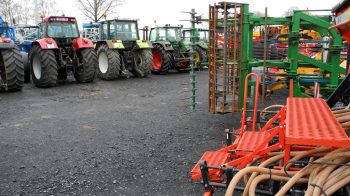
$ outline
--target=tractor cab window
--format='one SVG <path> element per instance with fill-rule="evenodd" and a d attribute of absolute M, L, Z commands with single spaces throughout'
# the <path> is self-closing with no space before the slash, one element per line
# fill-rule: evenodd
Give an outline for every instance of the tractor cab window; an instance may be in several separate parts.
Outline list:
<path fill-rule="evenodd" d="M 137 26 L 135 22 L 121 22 L 117 21 L 113 23 L 115 24 L 111 24 L 110 31 L 112 40 L 113 39 L 114 39 L 126 41 L 130 41 L 139 39 L 138 37 L 138 33 Z M 113 33 L 112 31 L 113 28 Z"/>
<path fill-rule="evenodd" d="M 151 29 L 150 36 L 150 41 L 168 41 L 172 42 L 176 41 L 180 41 L 181 38 L 179 34 L 180 34 L 179 29 L 175 28 L 154 28 L 156 29 Z"/>
<path fill-rule="evenodd" d="M 184 41 L 186 42 L 190 42 L 191 34 L 191 32 L 189 31 L 184 31 Z"/>
<path fill-rule="evenodd" d="M 104 40 L 108 39 L 107 35 L 108 29 L 108 24 L 107 23 L 103 23 L 102 28 L 101 35 L 102 33 L 102 40 Z"/>
<path fill-rule="evenodd" d="M 167 40 L 171 42 L 178 41 L 182 40 L 181 39 L 179 35 L 179 29 L 173 28 L 167 28 L 166 32 L 167 36 Z"/>
<path fill-rule="evenodd" d="M 79 35 L 77 27 L 75 23 L 59 22 L 50 22 L 49 24 L 48 22 L 48 27 L 47 29 L 48 33 L 47 33 L 49 37 L 58 38 L 74 38 L 79 37 Z"/>
<path fill-rule="evenodd" d="M 199 31 L 199 37 L 200 41 L 202 41 L 207 42 L 208 40 L 208 32 L 206 31 Z"/>
<path fill-rule="evenodd" d="M 154 28 L 156 29 L 151 29 L 150 36 L 150 41 L 165 41 L 166 39 L 166 32 L 164 28 Z"/>
<path fill-rule="evenodd" d="M 46 33 L 46 29 L 44 24 L 40 23 L 42 24 L 39 24 L 39 38 L 43 38 Z"/>

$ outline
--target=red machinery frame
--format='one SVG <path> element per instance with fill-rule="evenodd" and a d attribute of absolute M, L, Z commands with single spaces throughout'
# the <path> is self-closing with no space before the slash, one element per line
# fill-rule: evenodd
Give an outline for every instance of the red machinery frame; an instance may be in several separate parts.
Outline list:
<path fill-rule="evenodd" d="M 209 151 L 204 154 L 192 170 L 191 173 L 192 180 L 198 180 L 202 178 L 206 190 L 205 195 L 211 195 L 217 187 L 221 187 L 226 188 L 233 176 L 232 170 L 241 169 L 252 163 L 255 157 L 259 157 L 268 158 L 268 152 L 285 152 L 284 163 L 288 163 L 290 156 L 290 150 L 297 151 L 314 148 L 320 146 L 327 146 L 335 148 L 346 147 L 350 147 L 350 141 L 345 131 L 337 120 L 324 100 L 319 98 L 302 98 L 288 97 L 286 105 L 259 130 L 256 130 L 259 77 L 252 73 L 246 76 L 245 83 L 244 108 L 241 121 L 241 128 L 232 132 L 237 135 L 235 141 L 230 145 L 224 147 L 216 151 Z M 249 77 L 256 77 L 255 97 L 252 124 L 248 123 L 247 112 L 247 99 L 248 83 Z M 226 177 L 222 177 L 225 173 Z"/>

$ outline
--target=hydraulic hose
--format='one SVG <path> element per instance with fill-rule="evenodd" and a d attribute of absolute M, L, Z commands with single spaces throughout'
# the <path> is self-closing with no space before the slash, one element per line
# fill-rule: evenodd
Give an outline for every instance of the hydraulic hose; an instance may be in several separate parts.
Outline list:
<path fill-rule="evenodd" d="M 271 180 L 269 179 L 276 181 L 284 181 L 284 182 L 289 180 L 291 178 L 287 177 L 274 175 L 264 174 L 262 175 L 260 175 L 253 180 L 250 187 L 249 188 L 249 196 L 255 196 L 255 191 L 258 184 L 262 181 L 267 180 Z M 306 178 L 302 178 L 295 182 L 298 183 L 307 183 L 308 181 L 308 179 Z"/>

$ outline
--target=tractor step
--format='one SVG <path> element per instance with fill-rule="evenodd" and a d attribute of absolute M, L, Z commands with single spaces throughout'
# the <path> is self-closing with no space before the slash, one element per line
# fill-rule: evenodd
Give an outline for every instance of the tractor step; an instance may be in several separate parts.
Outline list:
<path fill-rule="evenodd" d="M 229 161 L 230 153 L 214 151 L 208 151 L 204 153 L 204 154 L 197 163 L 194 167 L 191 172 L 191 176 L 193 180 L 199 180 L 202 176 L 200 167 L 199 163 L 202 159 L 203 160 L 207 162 L 207 165 L 214 166 L 221 166 Z M 209 169 L 209 175 L 211 176 L 215 175 L 213 176 L 219 175 L 222 171 L 215 169 Z"/>
<path fill-rule="evenodd" d="M 261 142 L 265 140 L 269 135 L 267 132 L 245 131 L 247 132 L 244 132 L 242 138 L 240 138 L 237 148 L 236 153 L 238 155 L 245 155 L 257 150 L 256 148 L 261 145 Z M 263 147 L 266 148 L 268 144 L 266 143 L 267 144 Z"/>

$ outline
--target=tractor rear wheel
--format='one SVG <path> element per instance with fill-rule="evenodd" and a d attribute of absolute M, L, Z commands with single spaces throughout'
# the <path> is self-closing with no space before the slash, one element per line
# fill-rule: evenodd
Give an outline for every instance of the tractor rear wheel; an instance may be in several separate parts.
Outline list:
<path fill-rule="evenodd" d="M 57 74 L 58 76 L 57 69 L 57 63 L 55 54 L 53 50 L 44 49 L 46 50 L 44 50 L 38 46 L 33 46 L 30 51 L 30 63 L 31 69 L 32 79 L 34 83 L 37 87 L 52 87 L 56 85 L 57 81 Z"/>
<path fill-rule="evenodd" d="M 9 91 L 17 91 L 21 90 L 24 84 L 24 67 L 22 59 L 20 52 L 16 49 L 4 49 L 6 50 L 1 50 L 1 58 L 2 62 L 1 63 L 4 67 L 4 72 L 5 73 L 1 74 L 1 78 L 5 78 L 8 92 Z"/>
<path fill-rule="evenodd" d="M 133 74 L 137 76 L 138 77 L 146 77 L 149 75 L 151 67 L 152 67 L 153 59 L 153 57 L 151 49 L 144 49 L 139 51 L 134 54 L 134 59 L 135 69 L 138 69 L 133 71 Z"/>
<path fill-rule="evenodd" d="M 121 66 L 121 57 L 118 51 L 113 49 L 109 49 L 106 45 L 101 45 L 98 49 L 97 55 L 98 55 L 98 77 L 104 80 L 112 80 L 117 78 L 120 76 Z"/>
<path fill-rule="evenodd" d="M 194 68 L 198 69 L 202 69 L 203 68 L 203 64 L 208 62 L 207 57 L 207 51 L 204 49 L 198 46 L 196 46 L 195 49 L 195 61 L 196 67 Z"/>
<path fill-rule="evenodd" d="M 170 61 L 169 57 L 166 50 L 165 50 L 159 45 L 154 45 L 152 51 L 153 58 L 152 73 L 159 74 L 167 74 L 168 70 L 169 72 Z"/>
<path fill-rule="evenodd" d="M 97 57 L 95 50 L 92 48 L 86 48 L 82 49 L 78 52 L 79 62 L 80 65 L 77 66 L 75 71 L 74 76 L 78 82 L 83 83 L 88 83 L 93 81 L 95 77 L 95 66 L 98 64 Z"/>

